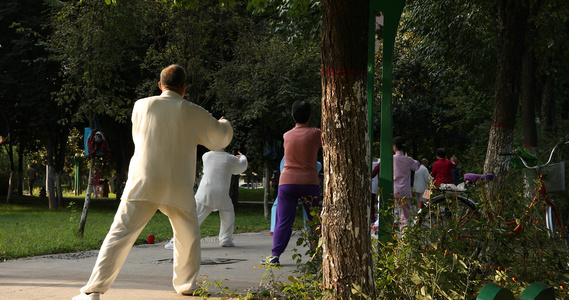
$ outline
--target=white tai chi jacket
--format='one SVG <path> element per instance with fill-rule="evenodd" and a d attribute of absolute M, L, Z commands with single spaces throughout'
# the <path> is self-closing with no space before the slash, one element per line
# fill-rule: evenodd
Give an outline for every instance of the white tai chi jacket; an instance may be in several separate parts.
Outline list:
<path fill-rule="evenodd" d="M 206 153 L 202 156 L 204 167 L 203 172 L 204 174 L 195 196 L 198 203 L 220 210 L 226 210 L 231 209 L 233 205 L 229 195 L 229 191 L 232 173 L 236 175 L 242 173 L 247 169 L 248 163 L 247 158 L 242 154 L 240 158 L 222 151 L 211 151 Z"/>
<path fill-rule="evenodd" d="M 196 158 L 197 144 L 201 144 L 210 149 L 215 150 L 222 149 L 230 143 L 233 136 L 233 129 L 227 120 L 217 120 L 203 108 L 184 99 L 174 91 L 166 90 L 161 95 L 138 100 L 134 106 L 132 116 L 132 134 L 135 145 L 135 152 L 130 161 L 128 177 L 122 199 L 128 201 L 148 201 L 161 204 L 165 204 L 180 208 L 186 211 L 195 211 L 195 203 L 193 189 L 196 170 Z"/>

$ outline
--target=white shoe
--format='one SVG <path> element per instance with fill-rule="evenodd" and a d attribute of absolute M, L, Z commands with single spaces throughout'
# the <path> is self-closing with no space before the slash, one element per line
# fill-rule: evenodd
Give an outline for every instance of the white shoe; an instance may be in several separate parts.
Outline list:
<path fill-rule="evenodd" d="M 234 242 L 230 241 L 225 241 L 220 244 L 222 248 L 223 247 L 235 247 L 235 246 Z"/>
<path fill-rule="evenodd" d="M 87 293 L 82 293 L 79 295 L 73 297 L 72 299 L 75 300 L 99 300 L 100 298 L 100 293 L 96 292 L 92 292 L 94 293 L 85 294 Z"/>
<path fill-rule="evenodd" d="M 166 250 L 167 249 L 173 250 L 174 248 L 174 238 L 173 238 L 164 246 Z"/>

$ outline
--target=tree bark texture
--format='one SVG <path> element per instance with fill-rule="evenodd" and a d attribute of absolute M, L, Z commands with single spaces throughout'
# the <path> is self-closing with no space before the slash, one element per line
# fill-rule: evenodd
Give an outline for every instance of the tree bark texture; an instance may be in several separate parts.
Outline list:
<path fill-rule="evenodd" d="M 521 89 L 522 97 L 522 121 L 524 141 L 524 146 L 525 150 L 533 154 L 537 154 L 537 136 L 536 113 L 535 106 L 536 108 L 536 100 L 539 96 L 537 90 L 535 74 L 536 70 L 535 63 L 535 53 L 526 47 L 525 47 L 522 60 L 522 76 L 521 83 L 522 91 Z"/>
<path fill-rule="evenodd" d="M 499 152 L 511 150 L 520 92 L 520 77 L 522 61 L 522 54 L 528 13 L 526 5 L 521 1 L 499 0 L 498 5 L 498 42 L 497 71 L 495 89 L 493 116 L 485 162 L 484 171 L 496 174 L 498 179 L 505 177 L 506 171 L 502 165 L 503 157 L 499 156 Z M 499 180 L 494 183 L 495 188 L 500 188 Z"/>
<path fill-rule="evenodd" d="M 94 157 L 90 159 L 90 165 L 88 181 L 85 199 L 81 217 L 78 229 L 78 235 L 83 236 L 90 203 L 91 199 L 91 193 L 97 191 L 93 191 L 93 180 L 95 159 Z"/>
<path fill-rule="evenodd" d="M 369 2 L 360 0 L 326 0 L 322 2 L 323 13 L 322 62 L 322 117 L 324 168 L 324 191 L 322 217 L 323 267 L 323 282 L 324 288 L 333 290 L 332 299 L 358 299 L 352 292 L 353 286 L 359 286 L 363 294 L 375 299 L 371 254 L 371 241 L 367 210 L 370 204 L 371 178 L 369 167 L 369 146 L 366 89 L 367 41 Z"/>

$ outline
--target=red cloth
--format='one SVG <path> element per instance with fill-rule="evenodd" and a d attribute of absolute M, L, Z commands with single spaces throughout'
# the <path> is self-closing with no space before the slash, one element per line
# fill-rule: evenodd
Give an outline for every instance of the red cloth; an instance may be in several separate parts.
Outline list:
<path fill-rule="evenodd" d="M 430 175 L 435 178 L 435 187 L 439 187 L 441 183 L 449 184 L 453 184 L 452 176 L 452 172 L 451 170 L 456 168 L 456 164 L 453 163 L 445 158 L 441 158 L 433 164 L 432 170 Z"/>
<path fill-rule="evenodd" d="M 91 133 L 90 137 L 88 139 L 88 150 L 90 158 L 97 156 L 97 151 L 101 151 L 107 160 L 110 159 L 111 154 L 109 145 L 103 133 L 95 129 Z"/>
<path fill-rule="evenodd" d="M 378 163 L 378 164 L 372 171 L 372 176 L 370 177 L 374 178 L 379 172 L 380 167 L 380 163 Z"/>

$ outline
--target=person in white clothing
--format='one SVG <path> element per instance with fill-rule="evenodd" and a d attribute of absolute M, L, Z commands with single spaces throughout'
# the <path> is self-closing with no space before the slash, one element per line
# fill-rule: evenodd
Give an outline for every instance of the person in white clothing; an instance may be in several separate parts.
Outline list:
<path fill-rule="evenodd" d="M 426 201 L 428 199 L 423 198 L 424 191 L 429 187 L 431 178 L 427 167 L 429 163 L 428 159 L 422 158 L 421 163 L 419 170 L 415 171 L 414 178 L 413 189 L 416 197 L 417 205 L 413 207 L 414 212 L 416 212 L 418 208 L 416 207 L 419 206 L 420 207 L 422 202 Z"/>
<path fill-rule="evenodd" d="M 134 243 L 148 222 L 158 209 L 168 216 L 173 229 L 175 244 L 173 268 L 173 285 L 176 292 L 183 295 L 191 295 L 197 287 L 196 281 L 201 263 L 200 234 L 193 191 L 195 176 L 197 144 L 201 144 L 212 150 L 222 149 L 230 143 L 233 136 L 233 130 L 229 122 L 222 117 L 218 120 L 204 109 L 184 99 L 186 88 L 186 72 L 180 65 L 170 65 L 161 71 L 159 87 L 162 91 L 162 95 L 141 99 L 135 102 L 132 114 L 132 133 L 135 150 L 130 162 L 126 185 L 112 225 L 103 243 L 90 278 L 87 284 L 81 288 L 81 294 L 73 298 L 74 300 L 89 299 L 99 299 L 99 295 L 107 291 L 116 278 Z"/>
<path fill-rule="evenodd" d="M 232 175 L 237 175 L 243 172 L 247 169 L 248 163 L 246 156 L 239 152 L 237 156 L 232 155 L 224 151 L 211 151 L 206 153 L 202 156 L 203 164 L 203 176 L 195 196 L 196 200 L 197 208 L 198 221 L 200 225 L 212 211 L 218 210 L 220 218 L 219 242 L 222 247 L 234 247 L 233 239 L 234 223 L 235 217 L 233 204 L 229 195 L 230 184 Z"/>
<path fill-rule="evenodd" d="M 229 192 L 231 180 L 231 175 L 236 175 L 242 173 L 247 169 L 248 163 L 246 156 L 239 152 L 239 155 L 235 156 L 222 150 L 220 151 L 210 151 L 205 153 L 202 157 L 204 167 L 202 178 L 195 196 L 196 202 L 196 209 L 198 218 L 198 222 L 200 226 L 210 213 L 217 210 L 219 211 L 220 223 L 219 242 L 222 247 L 234 247 L 233 239 L 234 223 L 235 217 L 233 204 L 229 196 Z M 174 249 L 174 239 L 172 238 L 164 247 L 167 249 Z"/>

